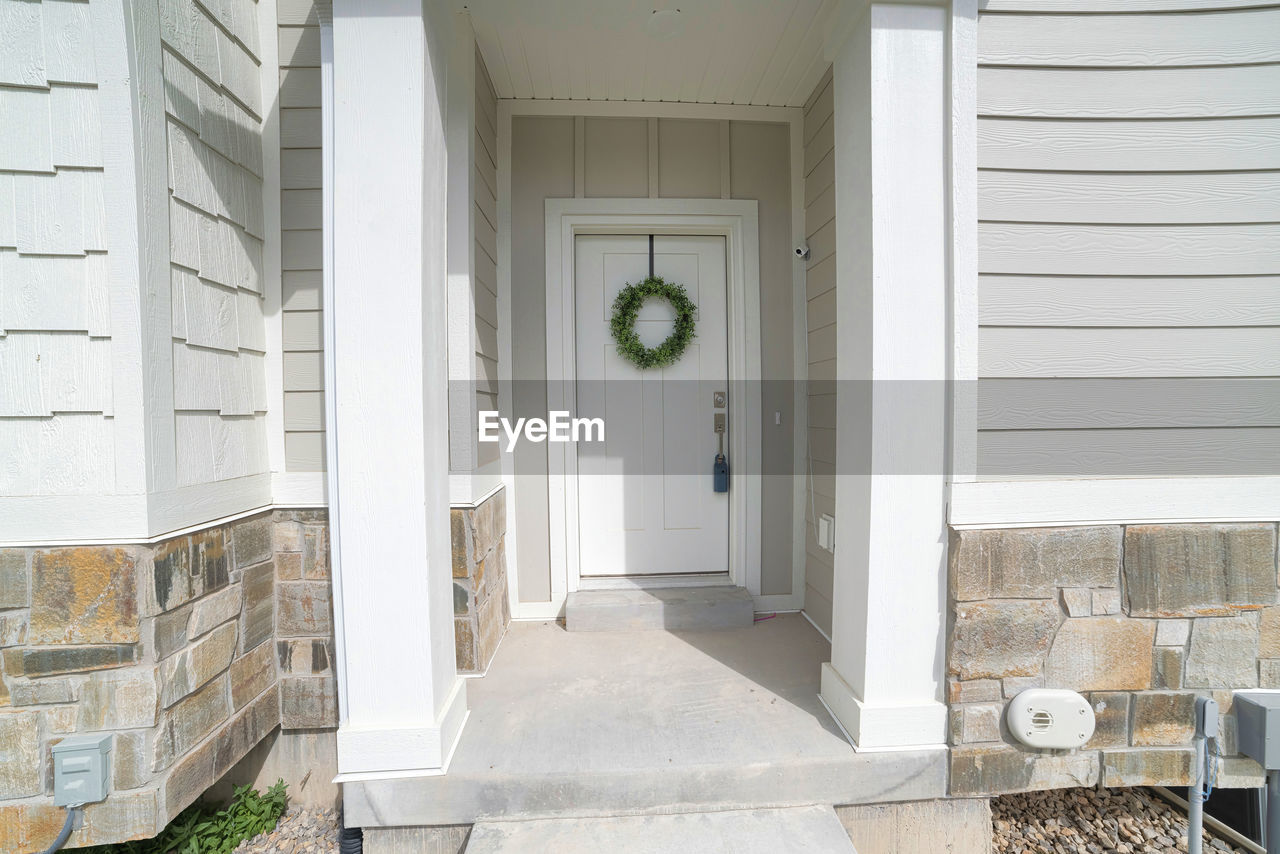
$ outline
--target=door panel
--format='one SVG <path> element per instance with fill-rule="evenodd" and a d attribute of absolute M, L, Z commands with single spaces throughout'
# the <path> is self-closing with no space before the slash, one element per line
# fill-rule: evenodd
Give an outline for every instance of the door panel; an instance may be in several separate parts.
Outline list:
<path fill-rule="evenodd" d="M 719 236 L 656 236 L 654 247 L 655 274 L 684 285 L 697 310 L 695 336 L 676 365 L 641 371 L 617 355 L 609 326 L 614 296 L 627 284 L 643 280 L 648 274 L 648 236 L 577 236 L 575 246 L 577 415 L 605 417 L 606 442 L 578 445 L 579 558 L 581 576 L 606 576 L 728 572 L 728 494 L 712 492 L 711 468 L 718 442 L 712 427 L 712 393 L 727 389 L 727 327 L 725 240 Z M 645 346 L 657 346 L 671 333 L 674 310 L 665 301 L 651 299 L 639 312 L 636 331 Z M 728 427 L 733 430 L 733 400 L 729 400 Z"/>

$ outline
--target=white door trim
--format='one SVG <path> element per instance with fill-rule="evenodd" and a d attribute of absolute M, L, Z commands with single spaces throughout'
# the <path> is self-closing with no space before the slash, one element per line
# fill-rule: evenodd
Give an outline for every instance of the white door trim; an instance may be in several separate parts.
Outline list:
<path fill-rule="evenodd" d="M 760 376 L 759 260 L 758 207 L 755 200 L 691 199 L 645 199 L 547 199 L 545 203 L 546 255 L 546 318 L 548 409 L 574 411 L 575 341 L 574 238 L 580 234 L 683 234 L 716 235 L 725 237 L 728 305 L 728 365 L 730 385 L 746 399 L 735 403 L 740 428 L 730 432 L 729 458 L 736 471 L 752 473 L 735 475 L 730 495 L 729 575 L 731 583 L 745 587 L 755 596 L 760 596 L 761 427 Z M 565 596 L 581 586 L 578 549 L 577 456 L 570 444 L 548 444 L 548 494 L 552 608 L 558 609 Z M 724 583 L 724 575 L 708 577 L 708 583 Z"/>

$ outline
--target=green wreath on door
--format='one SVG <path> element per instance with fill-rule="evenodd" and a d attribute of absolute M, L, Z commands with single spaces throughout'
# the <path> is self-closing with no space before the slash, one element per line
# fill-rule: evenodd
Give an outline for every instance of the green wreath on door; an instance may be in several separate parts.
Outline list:
<path fill-rule="evenodd" d="M 620 290 L 613 303 L 610 328 L 620 356 L 642 370 L 665 367 L 677 362 L 696 333 L 695 322 L 696 307 L 681 284 L 667 281 L 658 276 L 650 276 L 642 281 L 626 285 Z M 662 298 L 672 305 L 676 313 L 673 332 L 660 344 L 651 348 L 642 343 L 634 328 L 639 311 L 649 298 Z"/>

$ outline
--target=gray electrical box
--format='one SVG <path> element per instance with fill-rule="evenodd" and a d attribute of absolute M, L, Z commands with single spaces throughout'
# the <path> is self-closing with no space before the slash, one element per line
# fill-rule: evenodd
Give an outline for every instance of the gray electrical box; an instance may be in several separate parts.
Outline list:
<path fill-rule="evenodd" d="M 1239 752 L 1259 762 L 1266 771 L 1280 770 L 1280 693 L 1238 692 L 1234 696 L 1234 705 L 1237 721 L 1237 743 Z"/>
<path fill-rule="evenodd" d="M 108 762 L 112 739 L 110 734 L 69 736 L 52 747 L 54 778 L 54 805 L 59 806 L 70 806 L 102 801 L 107 797 L 109 766 Z"/>

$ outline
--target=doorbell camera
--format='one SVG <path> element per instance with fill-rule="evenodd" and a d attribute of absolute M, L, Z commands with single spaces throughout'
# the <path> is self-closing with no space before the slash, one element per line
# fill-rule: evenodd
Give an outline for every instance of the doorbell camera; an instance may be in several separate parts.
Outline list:
<path fill-rule="evenodd" d="M 806 242 L 795 247 L 794 251 L 796 258 L 808 259 L 810 254 L 810 249 Z"/>

